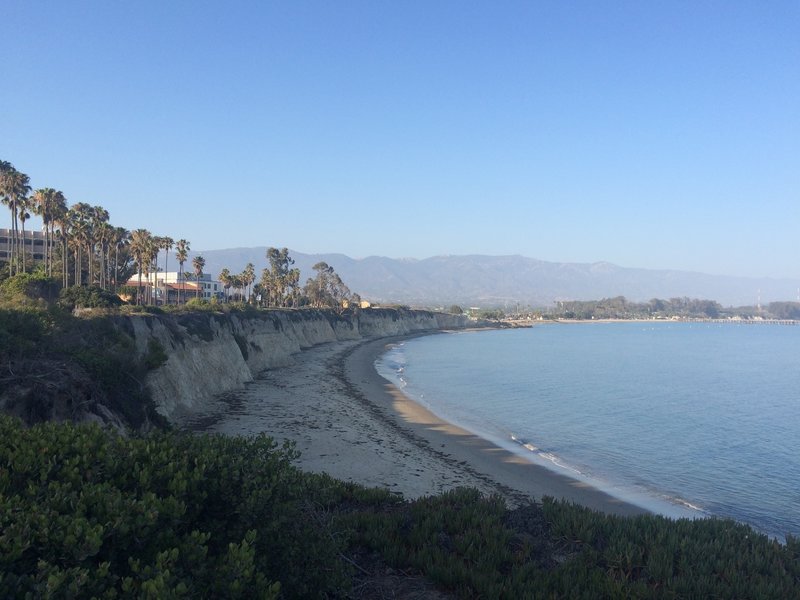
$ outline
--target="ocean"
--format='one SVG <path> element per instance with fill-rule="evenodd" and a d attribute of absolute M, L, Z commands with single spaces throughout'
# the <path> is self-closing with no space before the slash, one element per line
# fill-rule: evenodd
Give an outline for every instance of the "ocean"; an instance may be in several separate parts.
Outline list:
<path fill-rule="evenodd" d="M 481 331 L 419 337 L 398 344 L 376 361 L 376 369 L 414 399 L 442 417 L 550 469 L 581 479 L 622 499 L 671 517 L 724 517 L 749 524 L 757 530 L 782 540 L 786 534 L 800 535 L 800 326 L 657 322 L 614 323 L 547 324 L 527 329 Z"/>

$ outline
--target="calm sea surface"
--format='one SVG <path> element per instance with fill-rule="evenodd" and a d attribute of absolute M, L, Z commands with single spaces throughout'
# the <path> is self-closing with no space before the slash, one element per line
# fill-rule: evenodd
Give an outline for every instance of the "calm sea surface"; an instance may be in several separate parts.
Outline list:
<path fill-rule="evenodd" d="M 625 499 L 670 516 L 722 516 L 745 522 L 772 536 L 800 535 L 800 326 L 636 322 L 630 323 L 552 324 L 526 329 L 437 335 L 408 340 L 387 353 L 375 363 L 381 374 L 399 384 L 405 393 L 443 417 L 550 468 L 573 475 Z"/>

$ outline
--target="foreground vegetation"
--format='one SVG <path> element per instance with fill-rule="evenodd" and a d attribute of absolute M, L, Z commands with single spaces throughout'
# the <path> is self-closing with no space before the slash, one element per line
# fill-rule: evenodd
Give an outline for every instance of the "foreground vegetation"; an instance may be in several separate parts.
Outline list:
<path fill-rule="evenodd" d="M 738 524 L 714 520 L 674 522 L 660 517 L 621 518 L 603 515 L 552 500 L 510 511 L 499 498 L 483 498 L 473 490 L 464 489 L 407 503 L 389 493 L 300 472 L 292 466 L 293 450 L 262 436 L 248 439 L 160 432 L 129 438 L 101 430 L 97 425 L 41 424 L 28 429 L 7 415 L 0 418 L 0 597 L 194 598 L 377 597 L 389 566 L 401 575 L 393 579 L 427 580 L 461 598 L 602 597 L 678 598 L 685 597 L 800 598 L 800 542 L 791 538 L 783 546 Z"/>

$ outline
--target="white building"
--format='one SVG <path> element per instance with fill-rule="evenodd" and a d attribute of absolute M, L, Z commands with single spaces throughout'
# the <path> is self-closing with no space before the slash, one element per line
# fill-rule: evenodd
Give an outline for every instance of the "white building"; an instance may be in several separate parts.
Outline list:
<path fill-rule="evenodd" d="M 198 297 L 208 300 L 215 298 L 224 299 L 224 285 L 219 281 L 213 280 L 211 274 L 203 274 L 197 282 L 194 273 L 185 271 L 182 279 L 179 272 L 160 272 L 142 275 L 142 285 L 154 285 L 156 297 L 160 303 L 163 303 L 165 289 L 170 304 L 177 303 L 179 294 L 187 300 Z M 138 283 L 138 273 L 128 281 L 128 285 L 136 287 Z M 198 285 L 200 289 L 199 296 L 197 291 Z"/>

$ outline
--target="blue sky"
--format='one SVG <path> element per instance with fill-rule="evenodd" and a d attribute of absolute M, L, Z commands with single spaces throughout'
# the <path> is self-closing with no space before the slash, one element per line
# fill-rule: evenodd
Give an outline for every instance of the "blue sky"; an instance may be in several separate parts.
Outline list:
<path fill-rule="evenodd" d="M 0 94 L 0 157 L 31 176 L 32 186 L 60 188 L 70 201 L 103 205 L 114 224 L 190 240 L 193 250 L 265 245 L 287 246 L 298 251 L 422 258 L 442 254 L 518 254 L 553 261 L 608 261 L 629 267 L 668 268 L 747 276 L 800 277 L 800 1 L 479 2 L 459 1 L 113 2 L 3 0 L 3 90 Z"/>

